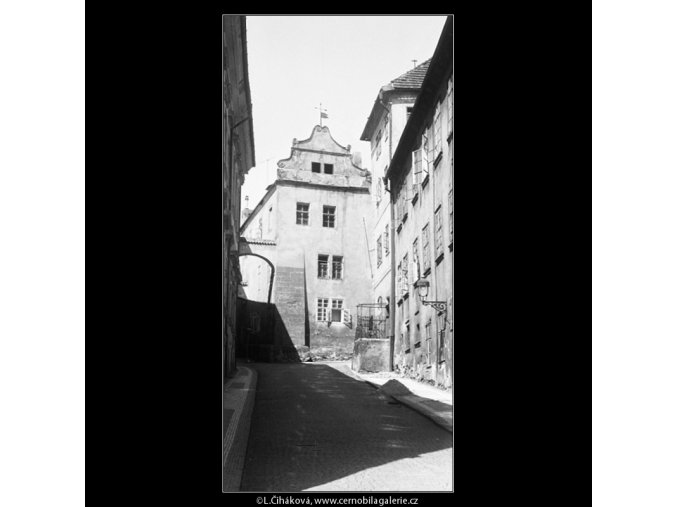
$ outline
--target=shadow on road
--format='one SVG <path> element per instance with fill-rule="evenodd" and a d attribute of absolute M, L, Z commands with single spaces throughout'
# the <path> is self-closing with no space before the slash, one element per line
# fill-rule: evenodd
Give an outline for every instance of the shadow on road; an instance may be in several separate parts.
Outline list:
<path fill-rule="evenodd" d="M 300 491 L 328 485 L 327 489 L 336 491 L 365 490 L 435 490 L 428 487 L 410 488 L 417 476 L 436 474 L 447 477 L 450 484 L 451 470 L 450 453 L 425 458 L 426 473 L 421 475 L 419 467 L 423 462 L 409 459 L 452 448 L 452 435 L 426 418 L 361 381 L 341 373 L 332 367 L 315 363 L 270 364 L 254 363 L 248 365 L 258 372 L 257 391 L 241 487 L 241 491 Z M 396 462 L 397 466 L 387 467 L 371 471 L 365 475 L 365 471 Z M 360 482 L 367 476 L 372 484 Z M 393 488 L 393 482 L 402 487 Z"/>

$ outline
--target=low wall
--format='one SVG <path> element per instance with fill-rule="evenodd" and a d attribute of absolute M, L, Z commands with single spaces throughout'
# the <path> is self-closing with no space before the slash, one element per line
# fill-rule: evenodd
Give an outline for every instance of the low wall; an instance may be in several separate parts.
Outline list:
<path fill-rule="evenodd" d="M 365 371 L 370 372 L 389 371 L 389 361 L 390 339 L 374 339 L 360 338 L 354 342 L 354 349 L 352 363 L 352 369 L 355 371 Z"/>

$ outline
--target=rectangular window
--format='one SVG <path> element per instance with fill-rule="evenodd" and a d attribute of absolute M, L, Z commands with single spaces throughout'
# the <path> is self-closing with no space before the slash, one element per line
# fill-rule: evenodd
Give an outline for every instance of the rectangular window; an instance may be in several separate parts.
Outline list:
<path fill-rule="evenodd" d="M 426 147 L 425 149 L 426 153 L 425 158 L 425 162 L 423 168 L 424 172 L 428 173 L 434 161 L 434 155 L 433 148 L 434 146 L 433 131 L 432 127 L 426 130 L 425 140 Z"/>
<path fill-rule="evenodd" d="M 421 142 L 421 172 L 419 177 L 421 181 L 421 186 L 427 181 L 428 177 L 430 161 L 431 147 L 432 142 L 428 136 L 429 133 L 427 129 L 423 134 Z"/>
<path fill-rule="evenodd" d="M 407 107 L 406 112 L 406 114 L 407 122 L 413 110 L 413 107 Z"/>
<path fill-rule="evenodd" d="M 320 173 L 321 171 L 321 164 L 317 162 L 312 162 L 311 164 L 313 173 Z"/>
<path fill-rule="evenodd" d="M 407 187 L 404 183 L 400 188 L 398 195 L 397 202 L 397 215 L 399 223 L 403 223 L 407 218 L 408 214 L 407 199 Z"/>
<path fill-rule="evenodd" d="M 328 271 L 329 255 L 318 255 L 318 278 L 328 278 Z"/>
<path fill-rule="evenodd" d="M 447 138 L 451 135 L 453 131 L 453 100 L 452 96 L 453 86 L 453 81 L 451 77 L 448 84 L 447 103 L 446 101 L 447 107 Z"/>
<path fill-rule="evenodd" d="M 382 240 L 380 234 L 377 240 L 376 245 L 376 249 L 377 267 L 379 267 L 382 263 Z"/>
<path fill-rule="evenodd" d="M 271 232 L 272 228 L 272 223 L 273 217 L 272 212 L 273 208 L 271 207 L 269 208 L 268 219 L 268 232 Z"/>
<path fill-rule="evenodd" d="M 412 244 L 412 262 L 415 270 L 412 274 L 412 281 L 415 282 L 420 278 L 419 267 L 419 257 L 420 259 L 418 248 L 418 237 L 416 237 Z"/>
<path fill-rule="evenodd" d="M 379 131 L 376 137 L 374 147 L 373 147 L 375 159 L 376 159 L 377 161 L 380 156 L 381 150 L 381 135 L 382 135 L 381 131 Z"/>
<path fill-rule="evenodd" d="M 332 299 L 331 322 L 342 322 L 343 300 L 341 299 Z"/>
<path fill-rule="evenodd" d="M 342 279 L 343 271 L 343 256 L 333 256 L 332 261 L 332 279 Z"/>
<path fill-rule="evenodd" d="M 448 197 L 449 219 L 449 228 L 450 242 L 453 243 L 453 187 L 452 187 L 449 192 Z"/>
<path fill-rule="evenodd" d="M 441 205 L 438 206 L 434 214 L 434 228 L 435 258 L 437 258 L 444 253 L 443 244 L 442 214 Z"/>
<path fill-rule="evenodd" d="M 309 209 L 309 204 L 305 203 L 297 203 L 296 212 L 296 224 L 303 225 L 308 225 Z"/>
<path fill-rule="evenodd" d="M 433 137 L 434 143 L 433 162 L 437 157 L 441 152 L 441 112 L 440 103 L 438 102 L 435 109 L 433 125 Z"/>
<path fill-rule="evenodd" d="M 327 227 L 334 228 L 335 226 L 335 206 L 323 206 L 323 227 Z"/>
<path fill-rule="evenodd" d="M 422 156 L 423 150 L 419 149 L 412 152 L 413 177 L 414 189 L 414 193 L 418 192 L 416 188 L 422 181 L 422 177 L 421 176 L 423 171 L 422 166 Z"/>
<path fill-rule="evenodd" d="M 389 224 L 386 224 L 384 231 L 383 237 L 384 239 L 383 246 L 384 244 L 384 256 L 388 256 L 390 251 L 389 244 Z"/>
<path fill-rule="evenodd" d="M 426 224 L 422 231 L 422 257 L 423 257 L 422 261 L 424 273 L 426 273 L 430 268 L 430 259 L 429 236 L 429 224 Z"/>
<path fill-rule="evenodd" d="M 401 297 L 402 291 L 402 263 L 400 262 L 397 267 L 396 287 L 396 291 L 399 297 Z"/>
<path fill-rule="evenodd" d="M 317 298 L 317 321 L 328 321 L 328 310 L 329 300 L 326 298 Z"/>
<path fill-rule="evenodd" d="M 324 173 L 327 174 L 333 174 L 333 164 L 324 163 Z"/>
<path fill-rule="evenodd" d="M 404 295 L 409 293 L 409 280 L 408 276 L 409 266 L 409 259 L 408 253 L 403 256 L 402 262 L 402 275 L 401 273 L 402 281 L 401 294 Z"/>

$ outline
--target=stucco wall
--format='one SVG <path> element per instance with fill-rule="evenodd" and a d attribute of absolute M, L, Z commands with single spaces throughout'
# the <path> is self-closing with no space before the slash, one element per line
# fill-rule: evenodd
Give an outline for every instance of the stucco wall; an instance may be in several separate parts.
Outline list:
<path fill-rule="evenodd" d="M 453 181 L 453 141 L 448 139 L 446 99 L 447 80 L 439 84 L 438 98 L 442 99 L 441 110 L 442 156 L 435 168 L 431 165 L 427 185 L 419 189 L 418 200 L 406 203 L 408 215 L 399 232 L 395 234 L 396 266 L 407 252 L 410 263 L 413 258 L 413 240 L 418 237 L 418 254 L 421 260 L 421 276 L 430 282 L 430 289 L 427 299 L 447 302 L 448 307 L 446 319 L 430 306 L 422 305 L 413 286 L 414 280 L 411 263 L 409 267 L 409 299 L 397 295 L 395 333 L 395 365 L 410 375 L 434 380 L 447 386 L 451 384 L 453 309 L 452 298 L 453 276 L 453 251 L 448 247 L 451 243 L 449 196 Z M 401 169 L 403 178 L 393 184 L 395 200 L 402 186 L 412 187 L 413 179 L 410 156 Z M 437 257 L 435 249 L 435 209 L 441 208 L 443 256 Z M 426 275 L 423 265 L 423 247 L 422 230 L 428 224 L 430 249 L 428 256 L 431 270 Z M 427 119 L 412 150 L 419 147 L 423 129 L 432 123 L 434 112 L 432 108 L 427 114 Z M 430 322 L 430 344 L 426 338 L 425 325 Z M 439 347 L 439 331 L 443 331 L 444 349 Z M 409 337 L 403 341 L 402 334 Z"/>
<path fill-rule="evenodd" d="M 371 228 L 370 198 L 368 193 L 290 186 L 279 187 L 280 230 L 278 250 L 278 264 L 293 269 L 305 269 L 306 276 L 305 283 L 307 300 L 310 347 L 334 347 L 351 351 L 355 330 L 341 323 L 317 322 L 317 298 L 342 299 L 344 308 L 348 308 L 354 317 L 358 303 L 372 302 L 371 275 L 366 240 L 366 234 Z M 318 279 L 317 263 L 319 254 L 343 257 L 343 276 L 342 280 Z M 322 226 L 322 205 L 336 206 L 336 228 L 330 228 Z M 309 203 L 309 225 L 296 225 L 296 202 Z M 275 287 L 275 295 L 281 315 L 283 306 L 280 297 L 286 297 L 287 287 Z"/>
<path fill-rule="evenodd" d="M 316 126 L 308 139 L 294 142 L 291 156 L 278 162 L 278 178 L 244 224 L 243 236 L 260 240 L 252 240 L 247 248 L 269 258 L 275 264 L 275 278 L 272 298 L 292 342 L 298 346 L 309 346 L 311 351 L 325 348 L 337 352 L 352 353 L 355 329 L 340 322 L 317 321 L 317 298 L 328 298 L 330 310 L 332 299 L 343 299 L 343 305 L 354 317 L 358 303 L 373 302 L 372 279 L 374 266 L 369 256 L 367 238 L 373 226 L 369 173 L 353 164 L 349 148 L 342 146 L 332 139 L 328 128 Z M 248 282 L 242 294 L 260 300 L 268 285 L 260 259 L 253 257 L 241 257 L 243 277 Z M 343 257 L 343 276 L 339 280 L 318 278 L 318 254 Z M 323 227 L 323 209 L 324 205 L 335 207 L 335 227 Z M 308 225 L 296 224 L 298 202 L 309 204 Z M 333 174 L 312 173 L 312 162 L 333 164 Z"/>

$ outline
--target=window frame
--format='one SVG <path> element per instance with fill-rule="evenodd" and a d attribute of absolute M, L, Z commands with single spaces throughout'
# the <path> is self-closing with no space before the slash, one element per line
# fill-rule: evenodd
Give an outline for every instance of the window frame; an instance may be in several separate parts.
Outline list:
<path fill-rule="evenodd" d="M 439 157 L 442 152 L 442 144 L 441 121 L 441 104 L 438 100 L 435 107 L 433 121 L 433 158 L 435 167 Z"/>
<path fill-rule="evenodd" d="M 322 217 L 322 226 L 325 228 L 336 228 L 336 206 L 327 205 L 323 205 Z M 331 225 L 325 225 L 329 222 L 328 218 L 331 218 Z"/>
<path fill-rule="evenodd" d="M 449 247 L 451 250 L 453 243 L 453 185 L 449 191 L 448 197 L 449 219 Z"/>
<path fill-rule="evenodd" d="M 447 141 L 451 140 L 453 132 L 453 74 L 448 83 L 447 102 Z"/>
<path fill-rule="evenodd" d="M 310 221 L 310 203 L 298 202 L 296 204 L 296 225 L 308 226 Z M 305 206 L 307 208 L 304 210 L 298 208 L 301 206 Z M 305 218 L 305 223 L 299 221 L 300 216 L 301 219 Z M 302 215 L 305 214 L 305 217 Z"/>
<path fill-rule="evenodd" d="M 383 238 L 384 258 L 388 256 L 389 256 L 390 250 L 390 245 L 389 228 L 389 224 L 386 224 L 384 229 Z"/>
<path fill-rule="evenodd" d="M 327 254 L 318 254 L 317 263 L 317 279 L 329 279 L 329 270 L 330 260 L 331 256 Z"/>
<path fill-rule="evenodd" d="M 423 272 L 424 278 L 431 269 L 430 254 L 430 240 L 429 227 L 430 223 L 428 221 L 422 229 L 422 250 Z"/>
<path fill-rule="evenodd" d="M 440 203 L 436 208 L 434 214 L 433 220 L 434 220 L 434 240 L 435 258 L 437 262 L 440 257 L 444 255 L 444 234 L 443 229 L 442 210 L 442 206 Z"/>
<path fill-rule="evenodd" d="M 402 279 L 401 296 L 404 297 L 408 296 L 409 292 L 409 261 L 408 252 L 406 252 L 402 258 L 401 265 L 402 263 L 401 277 Z"/>
<path fill-rule="evenodd" d="M 327 316 L 327 311 L 329 307 L 329 298 L 316 298 L 316 322 L 324 322 L 328 321 Z M 321 314 L 325 318 L 320 318 Z"/>
<path fill-rule="evenodd" d="M 344 258 L 341 254 L 340 256 L 332 256 L 331 263 L 331 280 L 343 280 L 344 276 Z M 340 272 L 339 271 L 340 276 L 336 277 L 335 274 L 335 266 L 338 265 Z M 337 258 L 340 261 L 336 261 Z"/>
<path fill-rule="evenodd" d="M 331 305 L 329 309 L 331 313 L 331 318 L 330 322 L 336 322 L 343 323 L 344 299 L 342 298 L 331 298 Z M 338 310 L 338 320 L 334 320 L 334 312 Z"/>

